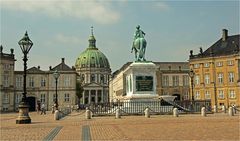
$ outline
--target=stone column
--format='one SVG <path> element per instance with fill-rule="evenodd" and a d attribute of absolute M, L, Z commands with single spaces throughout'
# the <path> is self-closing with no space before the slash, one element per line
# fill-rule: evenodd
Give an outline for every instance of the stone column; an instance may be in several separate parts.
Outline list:
<path fill-rule="evenodd" d="M 96 90 L 95 97 L 95 103 L 98 103 L 98 90 Z"/>
<path fill-rule="evenodd" d="M 102 89 L 101 97 L 101 101 L 103 104 L 103 91 Z"/>
<path fill-rule="evenodd" d="M 175 107 L 173 110 L 173 115 L 174 117 L 178 117 L 179 116 L 178 111 L 177 107 L 176 109 Z"/>
<path fill-rule="evenodd" d="M 83 104 L 85 104 L 85 89 L 83 92 Z"/>
<path fill-rule="evenodd" d="M 88 104 L 90 104 L 91 100 L 91 90 L 89 90 L 88 95 L 89 95 L 88 100 Z"/>

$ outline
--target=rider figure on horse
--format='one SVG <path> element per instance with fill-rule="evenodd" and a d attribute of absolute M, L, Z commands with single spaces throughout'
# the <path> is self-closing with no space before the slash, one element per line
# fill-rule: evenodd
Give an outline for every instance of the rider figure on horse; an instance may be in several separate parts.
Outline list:
<path fill-rule="evenodd" d="M 134 36 L 134 40 L 136 40 L 138 38 L 144 38 L 145 34 L 141 29 L 140 31 L 140 26 L 139 24 L 136 28 L 137 30 L 135 32 Z"/>

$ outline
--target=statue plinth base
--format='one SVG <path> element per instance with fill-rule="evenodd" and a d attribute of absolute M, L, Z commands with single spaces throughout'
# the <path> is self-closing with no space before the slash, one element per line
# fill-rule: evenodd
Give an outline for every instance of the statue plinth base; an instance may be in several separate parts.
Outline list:
<path fill-rule="evenodd" d="M 19 114 L 16 121 L 16 124 L 27 124 L 31 123 L 31 120 L 28 113 L 29 113 L 29 105 L 27 103 L 23 102 L 22 101 L 19 105 L 19 109 L 18 107 L 19 111 Z"/>

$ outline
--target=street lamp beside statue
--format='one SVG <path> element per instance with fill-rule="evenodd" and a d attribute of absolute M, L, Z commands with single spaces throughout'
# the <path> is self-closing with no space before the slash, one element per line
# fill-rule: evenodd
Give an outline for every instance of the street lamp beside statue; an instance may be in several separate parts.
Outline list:
<path fill-rule="evenodd" d="M 194 85 L 194 82 L 193 84 L 194 79 L 194 75 L 195 75 L 194 71 L 191 69 L 189 73 L 189 74 L 191 81 L 191 101 L 190 110 L 193 111 L 194 109 L 193 105 L 194 97 L 194 87 L 193 89 Z"/>
<path fill-rule="evenodd" d="M 19 105 L 18 110 L 19 108 L 19 116 L 17 117 L 16 124 L 26 124 L 31 123 L 31 117 L 30 119 L 28 112 L 29 114 L 29 106 L 27 100 L 26 93 L 27 95 L 26 88 L 26 78 L 27 62 L 28 61 L 27 54 L 28 54 L 30 50 L 33 45 L 33 43 L 29 38 L 27 32 L 27 30 L 24 36 L 18 43 L 24 55 L 23 59 L 24 63 L 24 68 L 23 83 L 23 87 L 22 100 Z"/>
<path fill-rule="evenodd" d="M 195 75 L 193 70 L 191 69 L 189 73 L 189 75 L 191 79 L 191 100 L 194 101 L 194 94 L 193 87 L 194 83 L 193 85 L 194 78 L 194 74 Z"/>
<path fill-rule="evenodd" d="M 53 75 L 55 79 L 56 89 L 55 88 L 56 92 L 55 105 L 56 110 L 58 110 L 58 98 L 57 89 L 58 79 L 60 75 L 60 74 L 56 69 L 55 72 L 54 71 Z"/>

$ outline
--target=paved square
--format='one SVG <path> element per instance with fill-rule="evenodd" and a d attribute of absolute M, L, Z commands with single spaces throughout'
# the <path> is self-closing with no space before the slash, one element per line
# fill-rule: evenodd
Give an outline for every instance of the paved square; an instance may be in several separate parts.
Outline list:
<path fill-rule="evenodd" d="M 94 140 L 240 140 L 240 132 L 239 125 L 240 121 L 239 114 L 232 117 L 230 117 L 226 114 L 221 113 L 208 115 L 207 117 L 202 117 L 198 114 L 190 115 L 181 115 L 177 118 L 170 115 L 155 115 L 150 118 L 146 118 L 143 116 L 124 116 L 120 119 L 115 119 L 115 116 L 95 117 L 89 120 L 85 119 L 84 112 L 75 112 L 58 121 L 54 121 L 53 114 L 47 111 L 47 115 L 40 115 L 35 112 L 31 112 L 30 116 L 32 120 L 32 124 L 27 124 L 23 125 L 15 124 L 17 113 L 1 114 L 1 140 L 42 140 L 51 135 L 55 141 L 60 140 L 83 140 L 83 126 L 89 127 L 90 135 L 89 139 Z M 61 127 L 53 136 L 50 134 L 59 127 Z"/>

